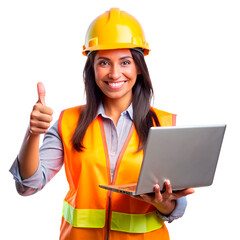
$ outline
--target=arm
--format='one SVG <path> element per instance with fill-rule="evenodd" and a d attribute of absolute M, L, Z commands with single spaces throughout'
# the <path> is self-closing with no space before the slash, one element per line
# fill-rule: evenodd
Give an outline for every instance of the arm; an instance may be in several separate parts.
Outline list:
<path fill-rule="evenodd" d="M 40 134 L 46 133 L 49 127 L 52 120 L 52 116 L 53 112 L 51 108 L 47 107 L 45 103 L 45 91 L 44 87 L 42 83 L 38 83 L 37 87 L 38 89 L 38 96 L 39 98 L 37 102 L 34 106 L 31 114 L 30 121 L 30 125 L 27 131 L 21 148 L 19 154 L 18 159 L 20 174 L 22 179 L 26 179 L 30 177 L 37 171 L 39 164 L 39 148 Z"/>
<path fill-rule="evenodd" d="M 182 197 L 176 200 L 176 204 L 175 208 L 170 215 L 164 216 L 166 215 L 162 215 L 157 209 L 157 215 L 165 221 L 168 221 L 170 223 L 175 220 L 182 217 L 184 215 L 187 205 L 187 199 L 186 197 Z"/>
<path fill-rule="evenodd" d="M 22 179 L 19 172 L 18 156 L 12 165 L 10 170 L 15 180 L 17 192 L 21 195 L 27 196 L 33 194 L 42 189 L 57 173 L 61 168 L 64 162 L 63 157 L 63 147 L 61 138 L 58 132 L 58 121 L 56 121 L 52 127 L 48 131 L 45 135 L 43 140 L 43 144 L 39 150 L 39 165 L 37 170 L 30 178 Z"/>

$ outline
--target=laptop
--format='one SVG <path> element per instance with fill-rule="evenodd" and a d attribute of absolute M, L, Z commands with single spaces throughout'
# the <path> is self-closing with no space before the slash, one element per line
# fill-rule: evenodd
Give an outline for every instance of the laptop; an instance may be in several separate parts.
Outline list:
<path fill-rule="evenodd" d="M 138 195 L 153 192 L 153 188 L 155 184 L 159 184 L 161 192 L 164 190 L 164 181 L 169 180 L 174 192 L 188 188 L 192 188 L 210 186 L 213 182 L 214 177 L 218 160 L 226 127 L 226 124 L 221 125 L 190 126 L 164 127 L 151 127 L 149 133 L 139 177 L 137 183 L 126 184 L 122 185 L 99 185 L 99 187 L 109 190 L 130 195 Z"/>

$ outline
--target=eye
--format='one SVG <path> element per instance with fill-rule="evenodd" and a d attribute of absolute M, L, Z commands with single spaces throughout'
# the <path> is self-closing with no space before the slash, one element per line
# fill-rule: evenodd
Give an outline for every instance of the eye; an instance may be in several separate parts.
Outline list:
<path fill-rule="evenodd" d="M 105 60 L 104 60 L 100 61 L 99 64 L 101 66 L 106 66 L 111 64 L 107 61 Z"/>
<path fill-rule="evenodd" d="M 121 65 L 125 65 L 123 66 L 128 65 L 132 63 L 128 60 L 126 60 L 122 62 Z"/>

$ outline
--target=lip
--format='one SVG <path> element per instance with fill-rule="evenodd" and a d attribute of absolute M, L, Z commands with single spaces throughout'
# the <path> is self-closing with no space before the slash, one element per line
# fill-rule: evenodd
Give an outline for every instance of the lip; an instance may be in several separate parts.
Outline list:
<path fill-rule="evenodd" d="M 110 82 L 105 82 L 108 86 L 109 88 L 114 89 L 119 89 L 123 87 L 126 81 L 111 82 L 109 81 Z"/>

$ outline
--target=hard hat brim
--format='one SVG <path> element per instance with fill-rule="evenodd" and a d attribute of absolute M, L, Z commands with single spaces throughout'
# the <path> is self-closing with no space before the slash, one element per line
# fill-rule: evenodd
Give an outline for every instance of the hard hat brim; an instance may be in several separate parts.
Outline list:
<path fill-rule="evenodd" d="M 89 47 L 83 50 L 82 53 L 85 56 L 89 55 L 88 54 L 88 52 L 104 50 L 108 50 L 121 49 L 131 49 L 138 48 L 140 47 L 133 44 L 131 44 L 125 45 L 127 44 L 122 44 L 122 46 L 108 46 L 110 45 L 103 47 L 105 46 L 99 46 Z M 143 52 L 144 56 L 147 56 L 151 50 L 146 48 L 142 50 L 144 51 Z"/>

